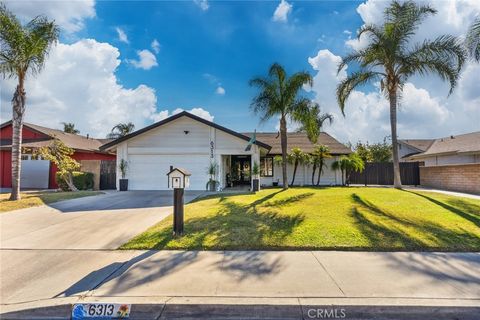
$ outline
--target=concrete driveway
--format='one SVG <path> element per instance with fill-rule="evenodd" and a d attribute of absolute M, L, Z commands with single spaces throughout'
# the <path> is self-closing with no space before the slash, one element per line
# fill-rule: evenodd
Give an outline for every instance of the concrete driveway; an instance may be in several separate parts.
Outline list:
<path fill-rule="evenodd" d="M 172 206 L 173 196 L 171 191 L 130 191 L 126 192 L 112 192 L 102 195 L 64 201 L 48 205 L 9 212 L 0 215 L 0 227 L 1 235 L 0 248 L 5 249 L 115 249 L 130 239 L 166 217 L 172 213 Z M 203 192 L 185 191 L 185 202 L 191 201 Z"/>

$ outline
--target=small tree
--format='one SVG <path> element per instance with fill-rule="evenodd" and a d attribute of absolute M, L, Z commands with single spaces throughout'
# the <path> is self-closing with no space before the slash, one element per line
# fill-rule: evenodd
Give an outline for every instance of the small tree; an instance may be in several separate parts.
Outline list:
<path fill-rule="evenodd" d="M 365 162 L 387 162 L 391 161 L 392 157 L 392 144 L 387 143 L 386 139 L 381 143 L 376 143 L 372 144 L 359 142 L 358 141 L 354 149 L 358 156 Z"/>
<path fill-rule="evenodd" d="M 36 153 L 43 158 L 52 162 L 56 165 L 58 169 L 58 173 L 65 182 L 71 191 L 78 191 L 73 182 L 72 172 L 77 170 L 80 168 L 80 164 L 71 157 L 75 151 L 73 149 L 68 147 L 60 140 L 55 138 L 50 145 L 39 148 Z"/>
<path fill-rule="evenodd" d="M 125 136 L 133 132 L 135 128 L 135 125 L 131 122 L 127 123 L 120 123 L 113 127 L 111 131 L 107 136 L 107 138 L 112 139 L 117 139 L 121 137 Z"/>
<path fill-rule="evenodd" d="M 122 179 L 125 179 L 128 168 L 128 161 L 124 160 L 126 159 L 121 159 L 118 167 L 121 173 Z"/>
<path fill-rule="evenodd" d="M 218 164 L 214 161 L 213 160 L 207 168 L 207 173 L 210 177 L 209 176 L 209 181 L 207 182 L 206 187 L 207 190 L 210 189 L 210 191 L 215 191 L 218 181 L 216 180 L 216 176 L 218 168 Z"/>
<path fill-rule="evenodd" d="M 342 179 L 342 185 L 348 185 L 349 178 L 352 171 L 361 172 L 364 170 L 364 162 L 357 153 L 352 153 L 348 156 L 343 155 L 339 159 L 332 164 L 332 170 L 340 170 Z M 343 178 L 345 173 L 345 179 Z"/>
<path fill-rule="evenodd" d="M 288 162 L 293 164 L 294 165 L 294 169 L 293 174 L 291 185 L 293 185 L 295 180 L 297 169 L 299 164 L 303 164 L 305 162 L 306 158 L 306 154 L 299 148 L 293 148 L 289 154 L 288 155 Z"/>
<path fill-rule="evenodd" d="M 255 161 L 252 167 L 252 174 L 255 179 L 258 179 L 260 174 L 260 167 L 258 163 L 256 162 Z"/>
<path fill-rule="evenodd" d="M 317 181 L 316 185 L 318 186 L 320 183 L 321 176 L 326 166 L 326 159 L 332 157 L 330 153 L 330 150 L 328 146 L 322 145 L 317 145 L 312 153 L 312 156 L 315 160 L 316 165 L 318 168 L 318 174 Z M 312 184 L 313 186 L 313 182 L 315 173 L 315 169 L 314 167 L 314 171 L 312 174 Z"/>
<path fill-rule="evenodd" d="M 80 132 L 79 130 L 75 128 L 75 124 L 74 123 L 70 123 L 62 122 L 62 123 L 64 127 L 63 131 L 66 133 L 77 134 L 81 133 Z"/>

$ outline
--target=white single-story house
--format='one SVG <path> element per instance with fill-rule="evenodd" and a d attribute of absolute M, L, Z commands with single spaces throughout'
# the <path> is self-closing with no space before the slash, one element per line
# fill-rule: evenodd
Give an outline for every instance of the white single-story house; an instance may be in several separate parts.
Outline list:
<path fill-rule="evenodd" d="M 251 169 L 255 162 L 261 166 L 260 186 L 271 186 L 275 183 L 282 184 L 281 168 L 272 161 L 275 155 L 281 154 L 280 139 L 278 133 L 256 133 L 256 139 L 249 149 L 247 147 L 253 133 L 239 133 L 184 111 L 106 144 L 100 148 L 105 151 L 116 152 L 117 165 L 122 159 L 128 161 L 128 168 L 126 177 L 129 181 L 129 190 L 168 190 L 168 183 L 166 175 L 170 170 L 170 166 L 184 168 L 190 172 L 190 190 L 205 190 L 209 177 L 207 170 L 211 163 L 216 163 L 218 167 L 216 179 L 220 183 L 219 188 L 224 189 L 232 186 L 245 185 L 252 187 L 252 178 Z M 328 167 L 324 171 L 321 177 L 320 184 L 325 185 L 335 185 L 341 183 L 341 174 L 330 169 L 331 163 L 337 159 L 340 155 L 349 154 L 351 150 L 326 133 L 321 133 L 317 144 L 323 144 L 329 146 L 332 156 L 327 162 Z M 288 133 L 288 151 L 297 146 L 307 153 L 312 151 L 314 146 L 308 139 L 305 133 Z M 304 185 L 311 184 L 312 167 L 307 165 L 301 165 L 297 170 L 295 185 Z M 289 182 L 293 171 L 293 165 L 288 165 Z M 121 175 L 117 166 L 117 178 Z"/>

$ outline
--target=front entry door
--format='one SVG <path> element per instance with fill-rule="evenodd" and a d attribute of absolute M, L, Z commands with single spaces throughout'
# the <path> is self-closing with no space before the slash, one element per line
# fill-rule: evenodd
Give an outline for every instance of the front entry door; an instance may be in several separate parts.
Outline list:
<path fill-rule="evenodd" d="M 231 174 L 233 185 L 249 185 L 251 182 L 251 156 L 232 156 Z"/>

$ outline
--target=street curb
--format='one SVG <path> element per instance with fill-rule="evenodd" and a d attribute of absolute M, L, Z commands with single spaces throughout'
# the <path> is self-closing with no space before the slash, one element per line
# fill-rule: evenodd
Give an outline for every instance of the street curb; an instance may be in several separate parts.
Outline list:
<path fill-rule="evenodd" d="M 404 320 L 430 319 L 447 320 L 477 320 L 480 313 L 479 300 L 465 301 L 457 301 L 457 306 L 454 299 L 446 299 L 445 303 L 438 301 L 431 305 L 422 304 L 421 299 L 413 299 L 409 302 L 401 303 L 396 299 L 386 299 L 382 301 L 375 301 L 371 304 L 367 304 L 367 299 L 349 299 L 343 303 L 337 299 L 319 298 L 321 303 L 314 303 L 302 304 L 301 299 L 293 298 L 273 298 L 269 299 L 257 298 L 229 298 L 199 297 L 187 298 L 183 297 L 173 298 L 133 298 L 129 299 L 124 297 L 120 299 L 123 304 L 130 300 L 132 305 L 130 319 L 179 319 L 183 320 L 204 319 L 212 320 L 223 319 L 240 319 L 244 320 L 253 319 L 287 320 L 330 319 L 353 319 L 357 320 L 376 319 L 391 320 L 395 319 Z M 45 319 L 53 320 L 62 319 L 70 319 L 72 305 L 76 302 L 89 302 L 88 301 L 65 301 L 49 306 L 32 306 L 25 305 L 22 309 L 8 311 L 0 314 L 0 318 L 9 320 L 28 319 L 36 320 Z M 106 298 L 101 301 L 118 302 L 118 299 Z M 98 296 L 93 301 L 99 301 Z M 327 303 L 330 299 L 333 303 Z"/>

